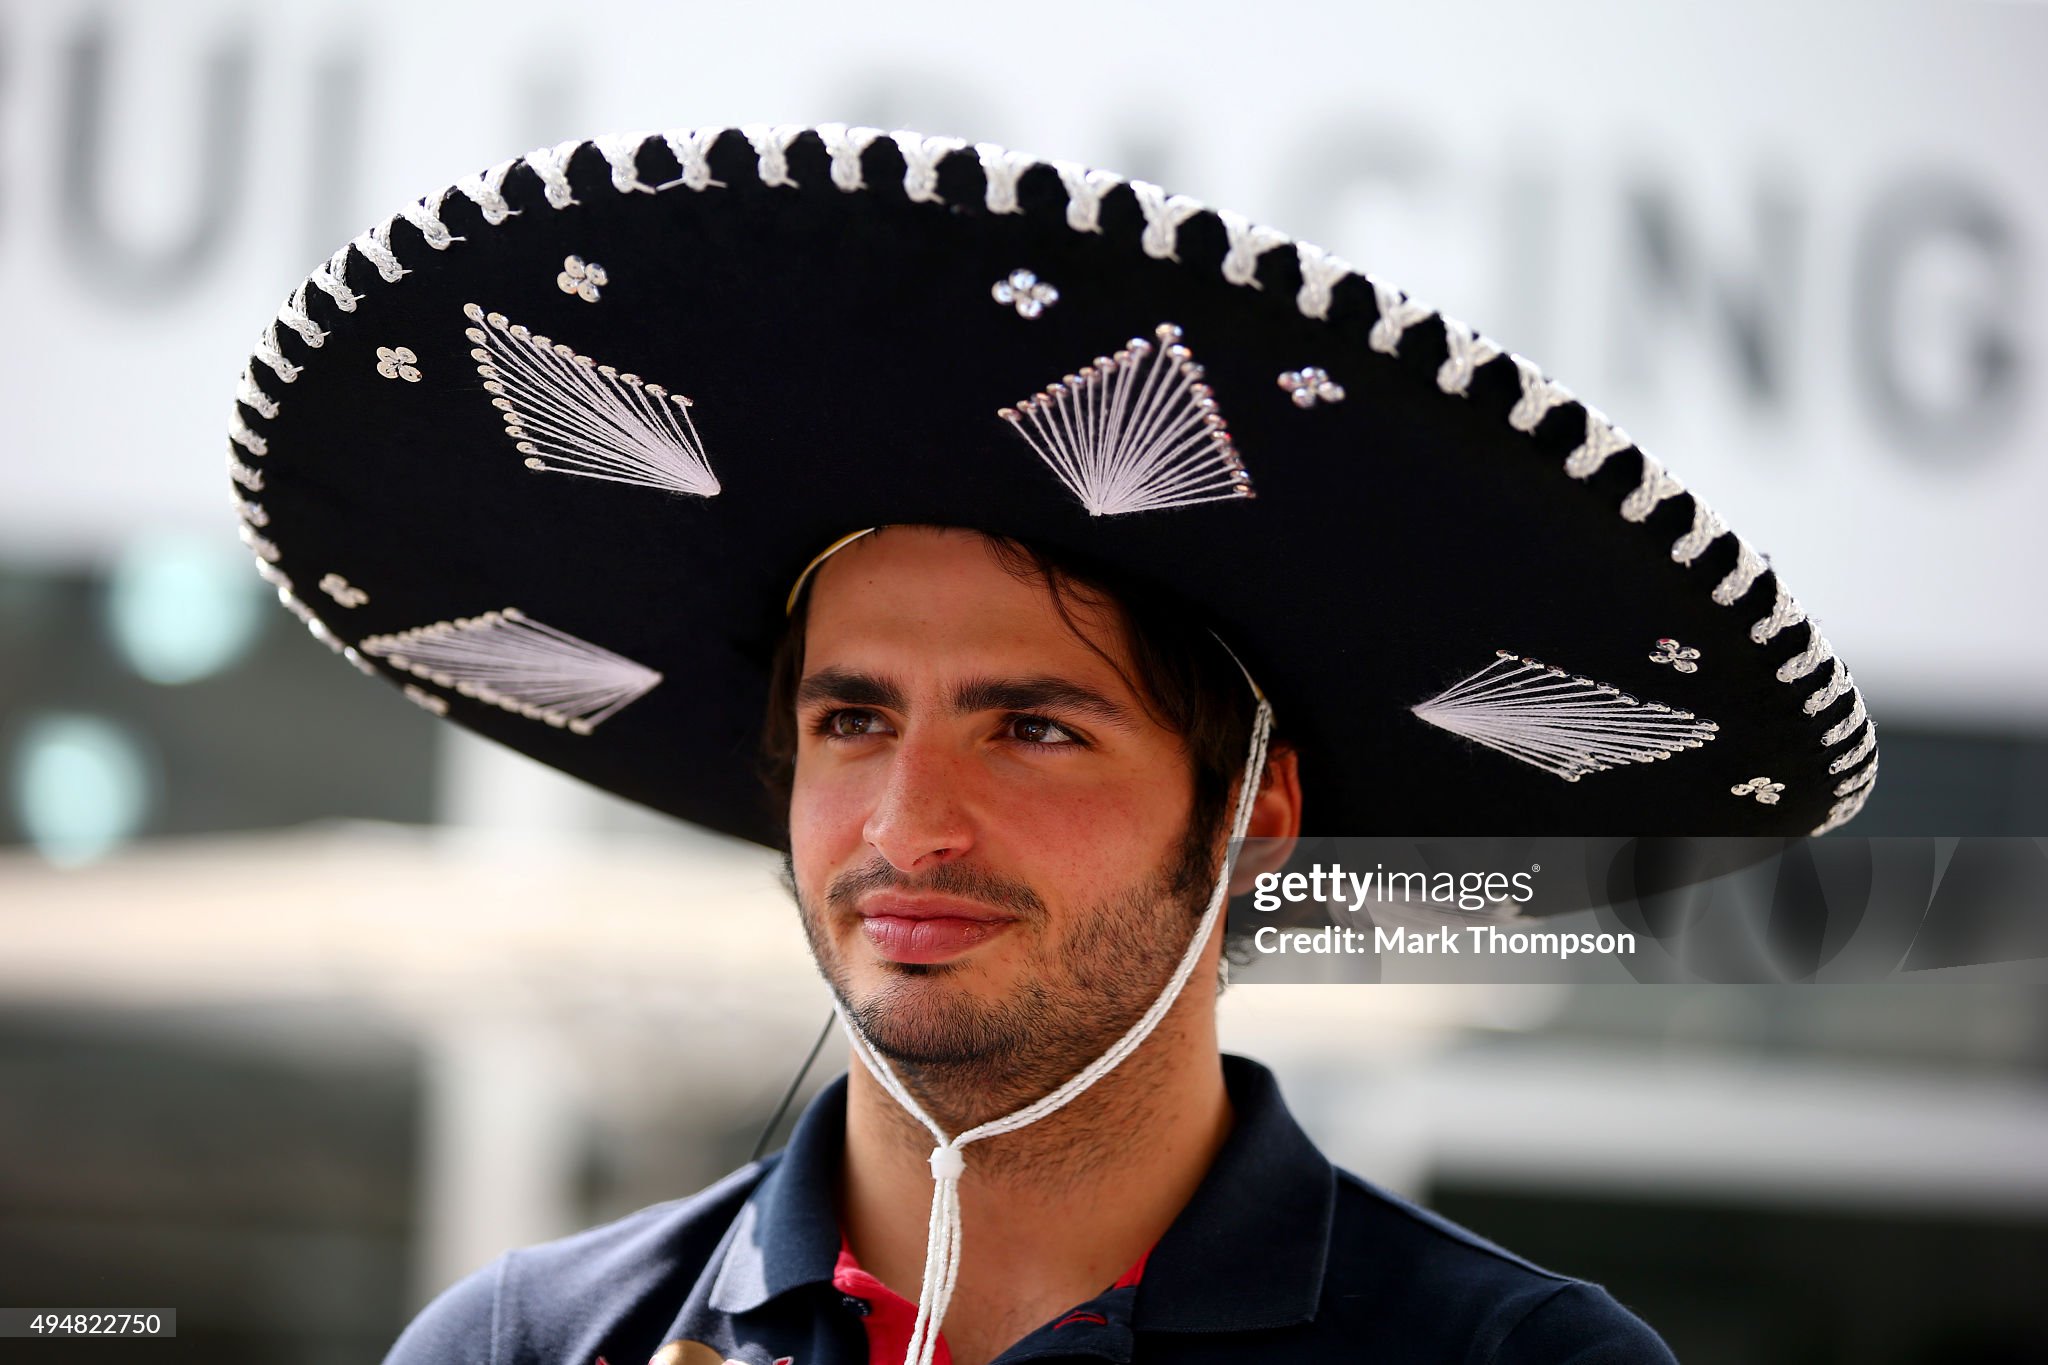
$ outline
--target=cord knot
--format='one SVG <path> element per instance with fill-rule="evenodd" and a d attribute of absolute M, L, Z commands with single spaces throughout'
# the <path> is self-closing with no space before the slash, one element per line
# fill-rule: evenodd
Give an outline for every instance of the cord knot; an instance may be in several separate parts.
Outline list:
<path fill-rule="evenodd" d="M 929 1157 L 929 1162 L 935 1181 L 957 1180 L 963 1175 L 966 1168 L 963 1152 L 956 1146 L 945 1144 L 934 1148 Z"/>

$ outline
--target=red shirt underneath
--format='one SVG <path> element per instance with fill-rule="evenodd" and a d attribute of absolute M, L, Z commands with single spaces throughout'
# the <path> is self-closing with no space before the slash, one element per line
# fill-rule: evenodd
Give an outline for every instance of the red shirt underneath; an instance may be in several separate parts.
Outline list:
<path fill-rule="evenodd" d="M 842 1234 L 842 1244 L 833 1274 L 833 1284 L 841 1293 L 859 1299 L 869 1306 L 862 1319 L 868 1338 L 870 1365 L 900 1365 L 906 1356 L 916 1317 L 916 1305 L 900 1296 L 860 1266 Z M 1054 1330 L 1077 1322 L 1104 1323 L 1104 1317 L 1090 1310 L 1077 1308 L 1054 1322 Z M 1149 1255 L 1149 1250 L 1109 1288 L 1135 1287 L 1139 1284 Z M 951 1365 L 950 1348 L 942 1332 L 936 1345 L 934 1365 Z"/>

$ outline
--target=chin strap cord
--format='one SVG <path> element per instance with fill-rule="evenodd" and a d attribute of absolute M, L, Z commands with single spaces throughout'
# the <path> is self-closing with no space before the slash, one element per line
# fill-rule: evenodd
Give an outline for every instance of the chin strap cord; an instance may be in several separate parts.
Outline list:
<path fill-rule="evenodd" d="M 1102 1055 L 1056 1089 L 1029 1105 L 949 1138 L 912 1095 L 842 1007 L 834 1005 L 857 1057 L 897 1104 L 932 1134 L 936 1144 L 929 1157 L 934 1183 L 922 1283 L 905 1365 L 933 1365 L 942 1324 L 957 1283 L 961 1250 L 960 1181 L 966 1170 L 965 1147 L 974 1141 L 1018 1131 L 1058 1111 L 1120 1065 L 1146 1040 L 1178 999 L 1227 905 L 1232 858 L 1228 851 L 1204 913 L 1174 973 L 1147 1011 Z M 1245 837 L 1263 773 L 1272 723 L 1271 707 L 1261 696 L 1254 718 L 1250 748 L 1233 815 L 1230 836 L 1233 847 Z"/>

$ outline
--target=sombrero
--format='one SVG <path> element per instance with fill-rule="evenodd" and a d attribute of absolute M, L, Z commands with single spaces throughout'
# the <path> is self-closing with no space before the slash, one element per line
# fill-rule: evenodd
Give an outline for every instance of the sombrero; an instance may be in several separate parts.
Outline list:
<path fill-rule="evenodd" d="M 1528 361 L 1319 248 L 1141 181 L 956 139 L 831 125 L 729 128 L 606 137 L 534 151 L 411 204 L 345 246 L 289 295 L 240 378 L 229 454 L 242 530 L 263 574 L 318 638 L 427 708 L 610 791 L 705 826 L 773 845 L 782 823 L 757 779 L 767 668 L 793 582 L 822 549 L 852 531 L 896 522 L 975 527 L 1082 558 L 1186 604 L 1244 661 L 1300 755 L 1307 827 L 1322 834 L 1824 834 L 1862 808 L 1878 768 L 1873 726 L 1850 672 L 1762 555 L 1614 423 Z"/>

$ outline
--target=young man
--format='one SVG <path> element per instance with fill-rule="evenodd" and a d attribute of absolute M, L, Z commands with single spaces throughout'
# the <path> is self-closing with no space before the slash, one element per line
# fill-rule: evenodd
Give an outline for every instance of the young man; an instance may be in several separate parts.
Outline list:
<path fill-rule="evenodd" d="M 942 138 L 834 126 L 684 131 L 555 147 L 457 183 L 353 242 L 288 298 L 238 386 L 230 472 L 258 568 L 319 639 L 423 706 L 650 807 L 786 850 L 805 926 L 860 1064 L 807 1111 L 786 1152 L 683 1202 L 498 1261 L 433 1304 L 395 1346 L 392 1361 L 830 1362 L 1081 1358 L 1636 1362 L 1669 1359 L 1653 1334 L 1596 1288 L 1550 1275 L 1332 1169 L 1296 1128 L 1262 1069 L 1218 1056 L 1212 994 L 1232 837 L 1389 833 L 1822 833 L 1856 814 L 1876 774 L 1875 732 L 1847 670 L 1757 552 L 1613 425 L 1534 366 L 1313 247 L 1140 183 Z M 765 744 L 783 794 L 763 801 L 756 757 Z"/>
<path fill-rule="evenodd" d="M 1197 797 L 1199 759 L 1139 670 L 1131 620 L 1117 601 L 1019 562 L 1015 550 L 964 531 L 895 526 L 852 543 L 817 569 L 792 670 L 795 747 L 789 811 L 792 878 L 813 953 L 843 1010 L 941 1128 L 958 1135 L 1041 1099 L 1109 1049 L 1160 994 L 1204 915 L 1227 833 Z M 1550 1274 L 1330 1167 L 1295 1126 L 1262 1068 L 1219 1056 L 1213 986 L 1183 990 L 1141 1048 L 1078 1098 L 1037 1124 L 975 1144 L 961 1191 L 961 1263 L 938 1354 L 960 1365 L 1024 1358 L 1219 1360 L 1481 1359 L 1494 1362 L 1652 1362 L 1670 1358 L 1656 1336 L 1597 1288 Z M 790 1150 L 699 1196 L 491 1265 L 426 1310 L 391 1353 L 392 1365 L 472 1359 L 902 1361 L 926 1261 L 932 1137 L 858 1065 L 806 1114 Z M 1247 829 L 1273 850 L 1299 830 L 1302 802 L 1296 755 L 1272 754 Z M 1220 648 L 1185 666 L 1208 697 L 1250 716 L 1255 697 Z M 1222 933 L 1205 935 L 1192 980 L 1215 981 Z"/>

